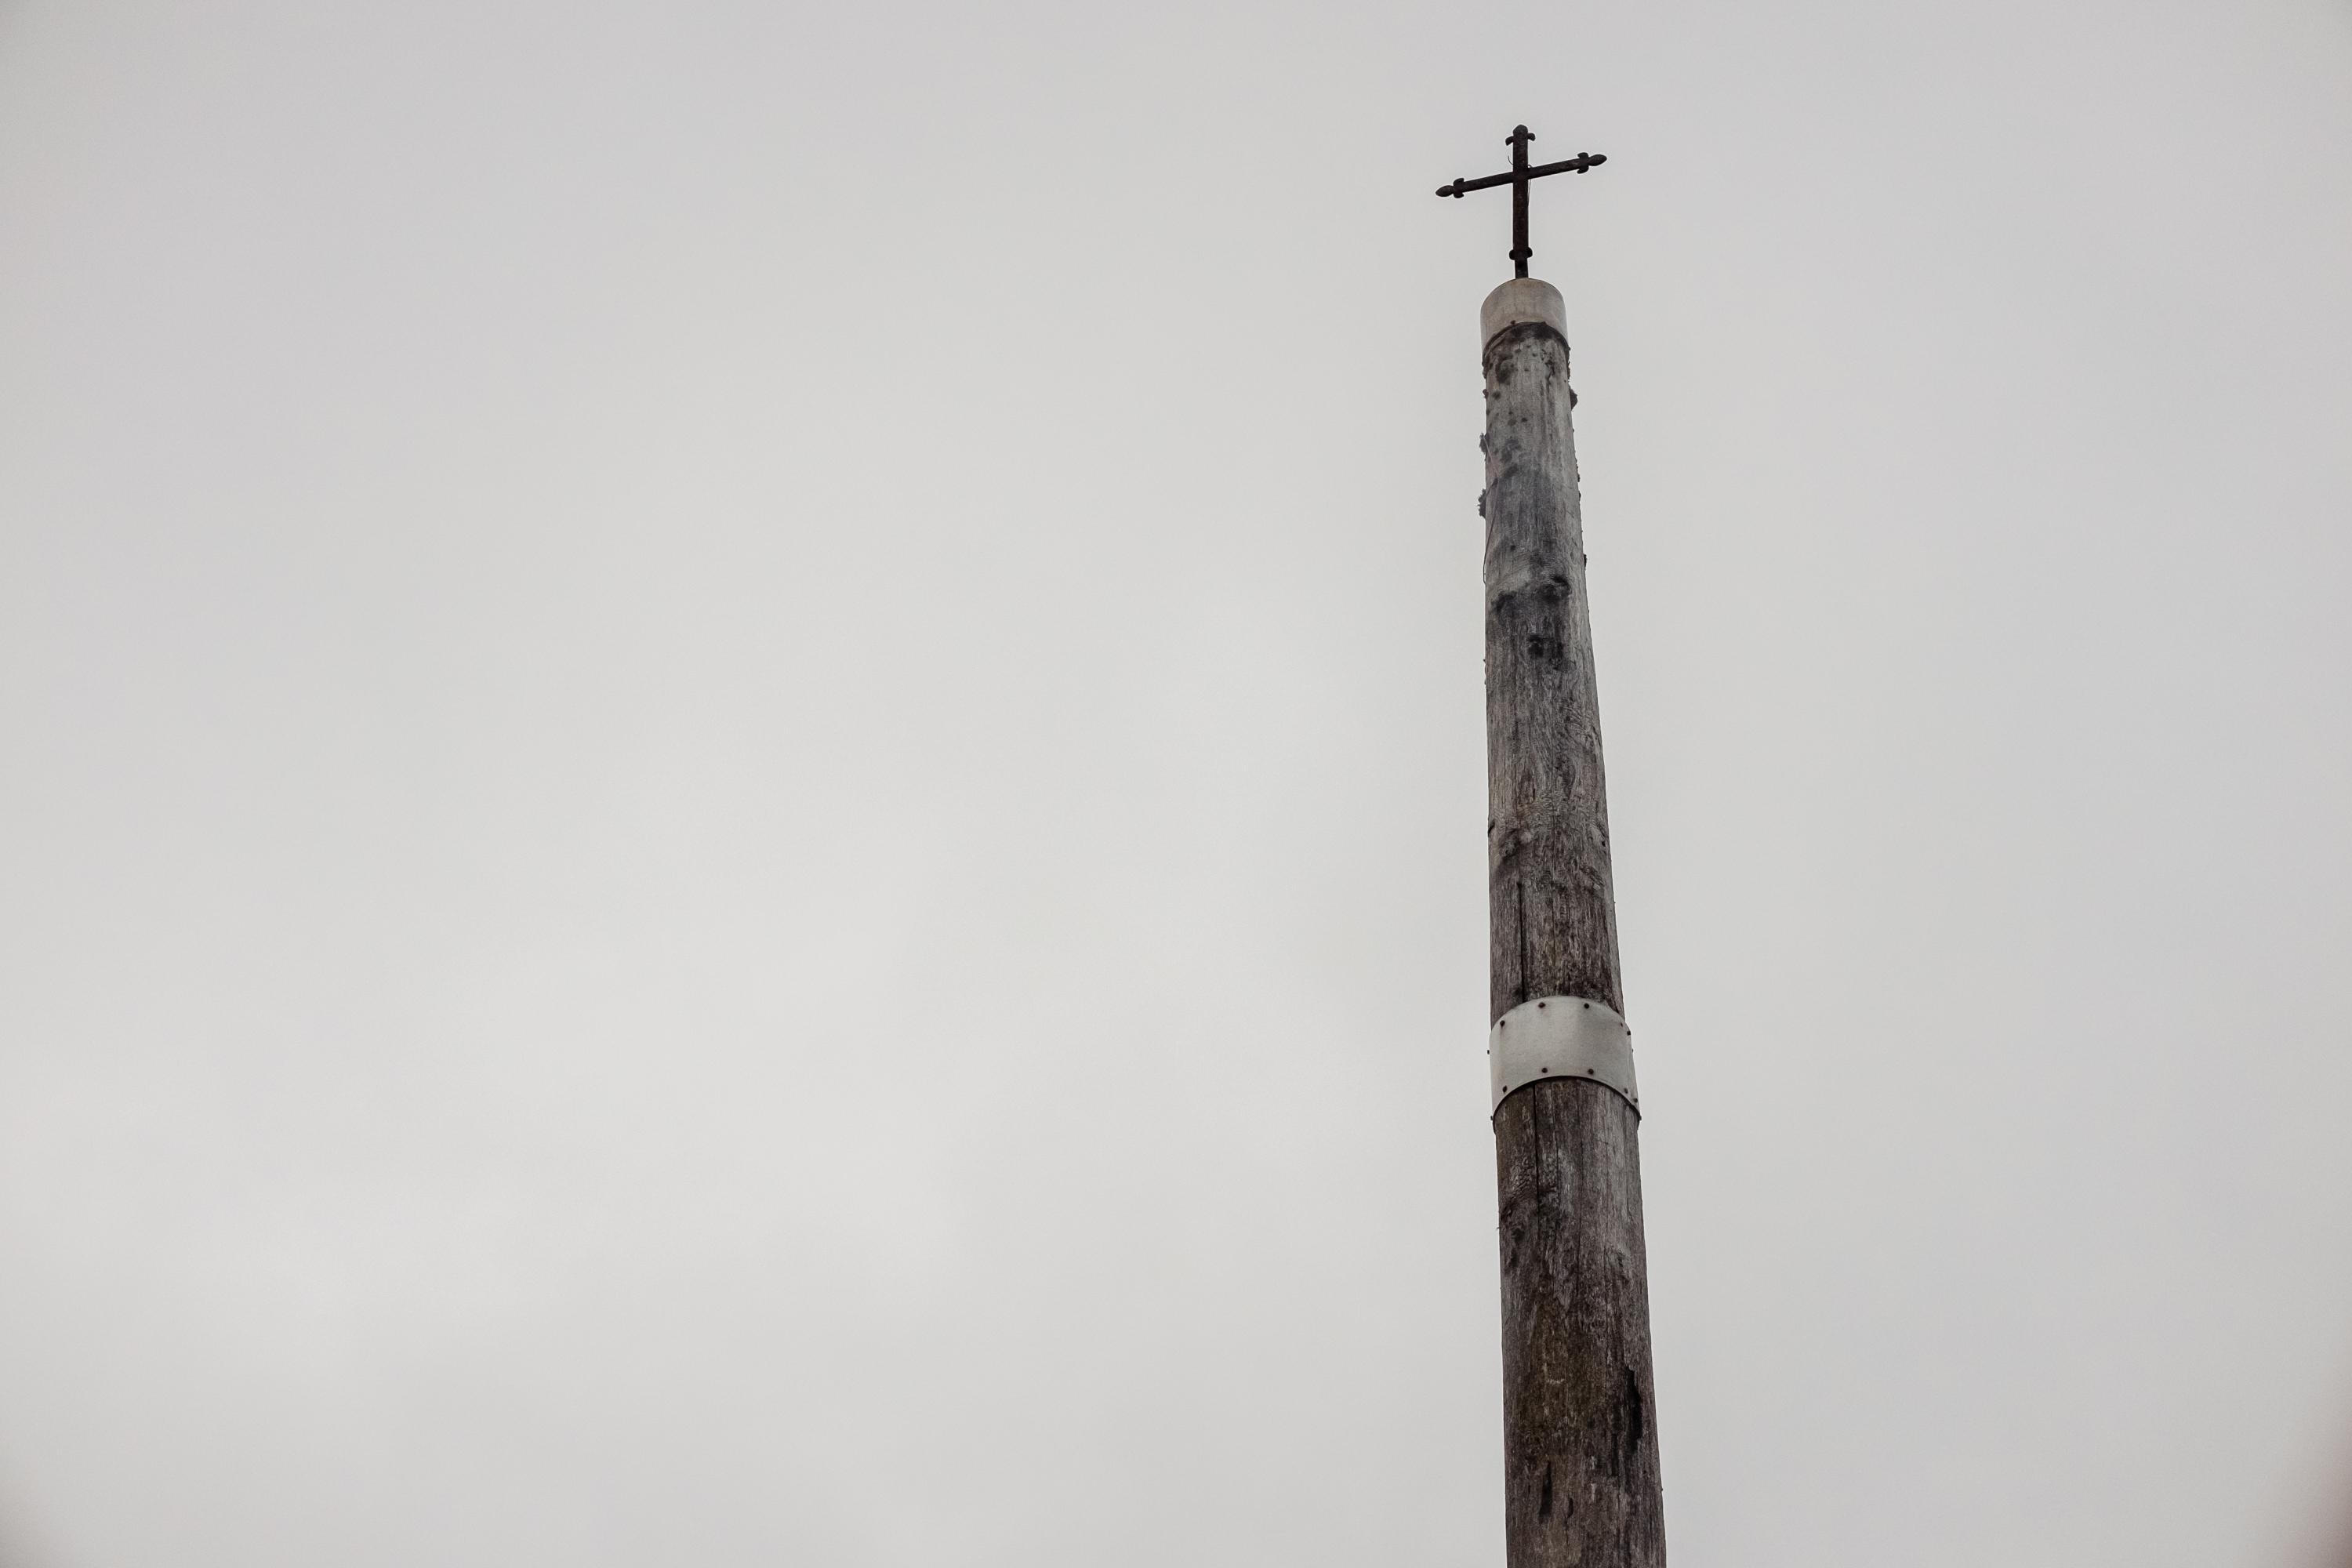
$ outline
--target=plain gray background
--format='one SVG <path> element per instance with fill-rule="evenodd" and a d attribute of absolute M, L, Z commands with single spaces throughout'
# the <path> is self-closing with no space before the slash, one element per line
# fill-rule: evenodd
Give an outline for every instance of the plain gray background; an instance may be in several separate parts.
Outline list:
<path fill-rule="evenodd" d="M 1535 267 L 1569 296 L 1630 1009 L 1638 1047 L 1671 1549 L 1681 1568 L 2306 1565 L 2352 1509 L 2352 13 L 2338 0 L 1091 5 L 17 1 L 0 8 L 0 1548 L 9 1568 L 1485 1564 L 1500 1561 L 1496 1275 L 1486 1094 L 1477 302 L 1507 270 L 1507 196 L 1437 203 L 1437 184 L 1500 168 L 1513 121 L 1608 167 L 1538 190 Z"/>

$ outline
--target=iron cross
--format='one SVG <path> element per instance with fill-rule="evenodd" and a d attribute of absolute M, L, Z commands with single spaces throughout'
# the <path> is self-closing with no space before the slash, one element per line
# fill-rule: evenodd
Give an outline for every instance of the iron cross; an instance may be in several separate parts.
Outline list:
<path fill-rule="evenodd" d="M 1507 184 L 1513 187 L 1513 248 L 1510 254 L 1518 278 L 1528 277 L 1528 262 L 1533 254 L 1528 242 L 1528 183 L 1536 178 L 1560 173 L 1582 173 L 1605 162 L 1605 155 L 1586 153 L 1558 163 L 1530 166 L 1528 161 L 1528 143 L 1535 138 L 1524 124 L 1517 126 L 1506 142 L 1513 149 L 1510 172 L 1473 180 L 1458 179 L 1437 189 L 1436 195 L 1460 198 L 1467 193 Z"/>

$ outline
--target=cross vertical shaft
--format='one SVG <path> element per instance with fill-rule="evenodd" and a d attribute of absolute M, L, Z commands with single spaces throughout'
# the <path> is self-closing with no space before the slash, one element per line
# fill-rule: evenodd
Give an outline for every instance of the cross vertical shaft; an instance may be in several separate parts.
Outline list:
<path fill-rule="evenodd" d="M 1510 255 L 1515 266 L 1515 278 L 1528 278 L 1528 262 L 1532 255 L 1528 234 L 1529 199 L 1528 147 L 1533 136 L 1525 125 L 1518 125 L 1509 139 L 1512 153 L 1513 247 Z"/>

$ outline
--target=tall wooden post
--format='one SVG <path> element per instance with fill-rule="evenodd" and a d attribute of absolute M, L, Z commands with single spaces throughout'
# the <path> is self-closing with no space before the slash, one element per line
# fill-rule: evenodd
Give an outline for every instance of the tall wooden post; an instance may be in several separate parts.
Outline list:
<path fill-rule="evenodd" d="M 1550 284 L 1523 277 L 1499 286 L 1481 309 L 1486 408 L 1486 558 L 1491 966 L 1501 1261 L 1507 1564 L 1512 1568 L 1662 1568 L 1664 1546 L 1631 1056 L 1624 1036 L 1601 744 L 1586 584 L 1563 301 Z"/>

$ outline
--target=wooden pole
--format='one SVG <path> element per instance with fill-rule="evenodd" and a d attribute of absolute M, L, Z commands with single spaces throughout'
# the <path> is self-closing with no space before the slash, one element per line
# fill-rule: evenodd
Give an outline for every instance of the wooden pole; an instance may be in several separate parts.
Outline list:
<path fill-rule="evenodd" d="M 1549 283 L 1519 278 L 1496 288 L 1482 310 L 1486 409 L 1486 560 L 1492 1016 L 1544 997 L 1587 998 L 1623 1013 L 1562 300 Z M 1597 1081 L 1553 1078 L 1510 1091 L 1496 1110 L 1501 1257 L 1507 1568 L 1661 1568 L 1665 1560 L 1637 1151 L 1638 1111 L 1617 1092 Z"/>

